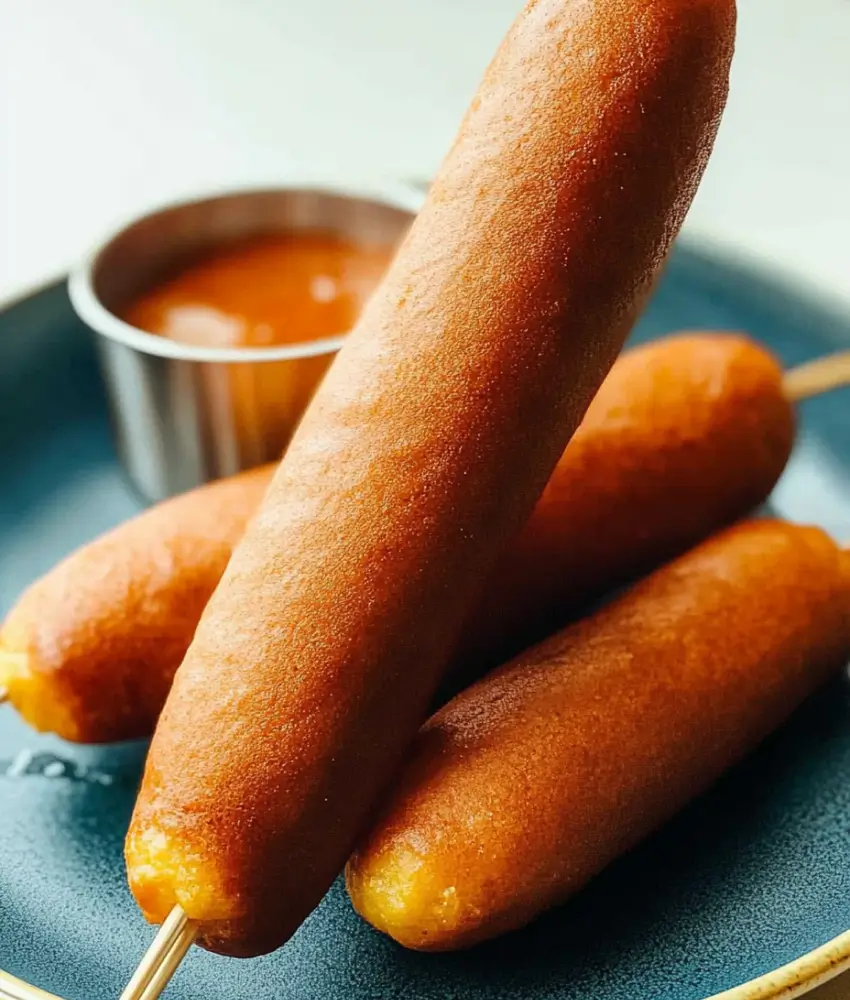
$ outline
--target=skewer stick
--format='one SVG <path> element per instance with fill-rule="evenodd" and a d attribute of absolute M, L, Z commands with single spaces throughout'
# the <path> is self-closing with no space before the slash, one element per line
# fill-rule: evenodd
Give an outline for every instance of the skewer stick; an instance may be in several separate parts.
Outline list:
<path fill-rule="evenodd" d="M 195 930 L 175 940 L 170 949 L 162 958 L 159 966 L 153 974 L 142 993 L 140 1000 L 158 1000 L 168 984 L 191 946 L 195 936 Z"/>
<path fill-rule="evenodd" d="M 175 906 L 160 928 L 153 941 L 127 986 L 121 994 L 120 1000 L 157 1000 L 165 988 L 196 937 L 196 927 L 179 906 Z"/>
<path fill-rule="evenodd" d="M 798 402 L 824 393 L 836 389 L 850 385 L 850 351 L 842 351 L 821 357 L 793 368 L 786 372 L 783 379 L 783 387 L 787 398 L 793 402 Z"/>
<path fill-rule="evenodd" d="M 4 688 L 0 686 L 0 707 L 8 700 L 8 691 Z M 0 1000 L 1 1000 L 3 994 L 0 994 Z"/>

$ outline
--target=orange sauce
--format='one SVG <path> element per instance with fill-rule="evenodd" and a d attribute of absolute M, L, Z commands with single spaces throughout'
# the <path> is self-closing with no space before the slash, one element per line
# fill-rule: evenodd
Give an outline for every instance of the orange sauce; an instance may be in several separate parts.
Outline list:
<path fill-rule="evenodd" d="M 393 248 L 358 245 L 332 235 L 307 232 L 264 236 L 214 252 L 142 296 L 124 311 L 122 318 L 139 329 L 196 346 L 223 347 L 267 347 L 311 341 L 347 332 L 355 323 L 365 303 L 389 264 Z"/>

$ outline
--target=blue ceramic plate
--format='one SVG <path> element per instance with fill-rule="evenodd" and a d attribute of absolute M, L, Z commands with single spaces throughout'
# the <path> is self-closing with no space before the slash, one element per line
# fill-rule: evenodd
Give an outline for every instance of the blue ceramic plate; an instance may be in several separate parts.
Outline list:
<path fill-rule="evenodd" d="M 766 985 L 733 994 L 737 997 L 774 996 L 792 980 L 814 981 L 850 954 L 847 938 L 801 963 L 799 959 L 850 929 L 850 688 L 843 677 L 819 694 L 761 749 L 662 832 L 602 875 L 578 899 L 526 930 L 462 955 L 426 956 L 405 952 L 357 919 L 338 885 L 285 950 L 263 959 L 240 963 L 193 951 L 179 971 L 169 994 L 172 998 L 270 998 L 290 1000 L 701 1000 L 794 962 L 794 966 Z M 144 753 L 141 744 L 102 749 L 76 748 L 30 733 L 8 708 L 0 709 L 0 968 L 71 1000 L 114 1000 L 151 937 L 125 887 L 121 845 Z M 0 613 L 8 607 L 23 586 L 78 544 L 137 509 L 119 474 L 108 432 L 104 400 L 89 344 L 74 320 L 63 287 L 54 287 L 8 309 L 0 318 L 0 453 L 5 471 L 0 489 Z M 641 340 L 683 328 L 742 328 L 767 341 L 789 366 L 850 343 L 850 323 L 759 278 L 681 249 L 636 336 Z M 820 523 L 840 537 L 850 538 L 850 393 L 840 392 L 805 404 L 799 447 L 773 501 L 789 517 Z"/>

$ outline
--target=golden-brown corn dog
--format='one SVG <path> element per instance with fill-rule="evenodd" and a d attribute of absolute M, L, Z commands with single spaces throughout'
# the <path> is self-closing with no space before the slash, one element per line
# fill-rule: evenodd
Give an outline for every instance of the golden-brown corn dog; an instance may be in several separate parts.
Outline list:
<path fill-rule="evenodd" d="M 150 735 L 204 607 L 268 485 L 272 470 L 262 468 L 214 483 L 155 506 L 78 550 L 29 588 L 9 614 L 0 631 L 0 686 L 24 718 L 39 730 L 55 732 L 66 739 L 81 742 L 106 742 Z"/>
<path fill-rule="evenodd" d="M 637 578 L 752 510 L 766 499 L 788 461 L 793 443 L 795 420 L 793 407 L 783 391 L 782 370 L 770 353 L 743 336 L 693 333 L 680 335 L 628 351 L 617 361 L 595 397 L 522 532 L 501 559 L 479 605 L 465 627 L 453 664 L 456 676 L 476 676 L 544 637 L 612 590 Z"/>
<path fill-rule="evenodd" d="M 230 955 L 253 955 L 279 947 L 311 911 L 334 878 L 423 716 L 464 621 L 500 553 L 522 526 L 621 345 L 688 206 L 709 152 L 726 94 L 734 21 L 732 0 L 535 0 L 521 13 L 486 74 L 461 131 L 391 269 L 327 374 L 204 614 L 157 725 L 126 847 L 131 888 L 148 918 L 161 921 L 176 904 L 195 922 L 200 943 Z"/>
<path fill-rule="evenodd" d="M 793 437 L 793 410 L 783 393 L 782 372 L 770 354 L 744 337 L 728 334 L 682 334 L 626 352 L 614 365 L 557 466 L 527 525 L 501 560 L 477 609 L 466 623 L 453 663 L 460 678 L 474 676 L 563 624 L 578 609 L 667 560 L 753 508 L 767 497 L 787 461 Z M 29 722 L 73 740 L 96 742 L 149 735 L 201 613 L 273 472 L 268 468 L 200 489 L 154 508 L 79 550 L 30 588 L 0 630 L 0 685 Z"/>
<path fill-rule="evenodd" d="M 407 767 L 376 825 L 349 863 L 346 881 L 355 907 L 368 921 L 406 946 L 430 951 L 462 948 L 521 926 L 576 891 L 617 856 L 650 833 L 762 739 L 850 654 L 850 559 L 820 530 L 763 520 L 732 527 L 652 575 L 607 607 L 526 653 L 455 698 L 421 729 Z"/>

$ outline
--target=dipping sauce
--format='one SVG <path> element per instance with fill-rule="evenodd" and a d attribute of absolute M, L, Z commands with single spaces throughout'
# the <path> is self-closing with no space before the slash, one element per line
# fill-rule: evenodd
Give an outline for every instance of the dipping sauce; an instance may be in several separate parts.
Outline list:
<path fill-rule="evenodd" d="M 134 301 L 120 317 L 139 329 L 187 344 L 210 347 L 268 347 L 312 341 L 345 333 L 354 325 L 364 305 L 384 273 L 394 252 L 392 247 L 358 245 L 331 234 L 304 232 L 264 236 L 230 246 L 205 257 Z"/>

